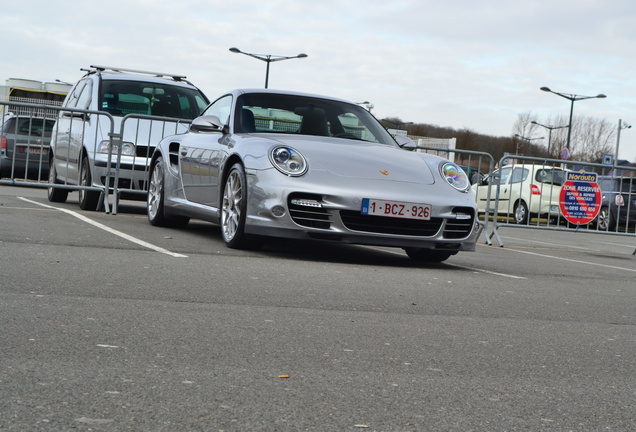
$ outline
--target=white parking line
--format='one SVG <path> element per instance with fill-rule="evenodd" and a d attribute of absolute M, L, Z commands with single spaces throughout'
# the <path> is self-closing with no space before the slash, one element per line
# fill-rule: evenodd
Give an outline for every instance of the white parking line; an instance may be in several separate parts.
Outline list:
<path fill-rule="evenodd" d="M 587 261 L 573 259 L 556 256 L 533 252 L 516 249 L 508 247 L 507 250 L 530 255 L 539 256 L 545 258 L 565 261 L 594 266 L 602 267 L 619 270 L 623 270 L 631 272 L 636 272 L 636 269 L 610 265 Z"/>
<path fill-rule="evenodd" d="M 87 223 L 105 231 L 118 236 L 131 242 L 152 250 L 175 257 L 187 257 L 187 255 L 172 252 L 168 250 L 152 244 L 116 230 L 109 227 L 84 216 L 76 212 L 70 210 L 47 205 L 22 197 L 17 197 L 22 200 L 46 208 L 60 211 L 73 216 Z"/>
<path fill-rule="evenodd" d="M 521 279 L 525 280 L 527 278 L 510 274 L 503 273 L 486 270 L 472 267 L 461 266 L 447 263 L 443 263 L 447 266 L 455 267 L 455 268 L 490 274 L 503 277 L 515 279 Z M 383 251 L 395 254 L 403 255 L 403 253 L 387 248 Z"/>

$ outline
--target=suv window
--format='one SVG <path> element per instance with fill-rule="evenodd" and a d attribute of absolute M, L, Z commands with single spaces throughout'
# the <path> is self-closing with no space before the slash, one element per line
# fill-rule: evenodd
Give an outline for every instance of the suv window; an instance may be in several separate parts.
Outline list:
<path fill-rule="evenodd" d="M 166 84 L 152 82 L 109 80 L 103 80 L 99 109 L 117 116 L 124 116 L 128 114 L 138 114 L 185 119 L 193 119 L 200 115 L 207 104 L 202 95 L 195 89 Z"/>
<path fill-rule="evenodd" d="M 81 90 L 81 95 L 80 93 L 77 100 L 76 107 L 80 109 L 89 109 L 91 100 L 92 92 L 92 83 L 90 80 L 86 80 L 86 83 Z"/>

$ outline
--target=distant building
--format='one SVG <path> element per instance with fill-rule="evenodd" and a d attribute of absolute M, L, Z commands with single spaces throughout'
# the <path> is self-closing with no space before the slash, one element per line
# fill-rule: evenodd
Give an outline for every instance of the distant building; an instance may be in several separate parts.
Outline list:
<path fill-rule="evenodd" d="M 47 105 L 54 106 L 61 106 L 64 99 L 70 90 L 72 85 L 66 83 L 56 82 L 44 82 L 28 79 L 10 78 L 6 80 L 5 85 L 0 85 L 0 117 L 2 117 L 10 112 L 16 114 L 38 115 L 49 117 L 55 117 L 56 112 L 52 110 L 40 110 L 34 113 L 33 110 L 10 104 L 6 102 L 15 102 Z"/>

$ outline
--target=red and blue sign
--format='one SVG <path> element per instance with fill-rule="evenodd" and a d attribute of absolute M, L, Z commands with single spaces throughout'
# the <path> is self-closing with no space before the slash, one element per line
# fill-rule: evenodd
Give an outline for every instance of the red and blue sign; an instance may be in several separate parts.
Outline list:
<path fill-rule="evenodd" d="M 561 189 L 559 202 L 561 212 L 566 220 L 572 224 L 581 225 L 587 224 L 593 221 L 599 213 L 601 205 L 602 199 L 601 189 L 597 182 L 597 174 L 593 172 L 582 172 L 567 172 L 566 180 Z"/>

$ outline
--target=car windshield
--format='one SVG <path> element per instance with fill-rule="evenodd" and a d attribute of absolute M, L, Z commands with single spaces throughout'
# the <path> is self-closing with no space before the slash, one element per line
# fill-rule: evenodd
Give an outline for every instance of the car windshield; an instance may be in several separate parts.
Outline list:
<path fill-rule="evenodd" d="M 50 137 L 54 124 L 54 120 L 34 117 L 19 117 L 11 119 L 4 124 L 2 128 L 2 133 L 16 133 L 20 135 L 45 136 Z"/>
<path fill-rule="evenodd" d="M 115 80 L 103 80 L 100 104 L 100 109 L 117 116 L 122 116 L 130 114 L 137 114 L 184 119 L 193 119 L 200 115 L 207 105 L 206 99 L 197 89 L 175 85 L 151 82 Z"/>
<path fill-rule="evenodd" d="M 289 95 L 269 93 L 251 93 L 240 96 L 237 101 L 235 116 L 235 133 L 247 133 L 256 132 L 260 133 L 295 134 L 318 136 L 333 137 L 371 142 L 395 146 L 395 141 L 382 125 L 367 111 L 360 106 L 340 101 L 297 95 Z"/>

